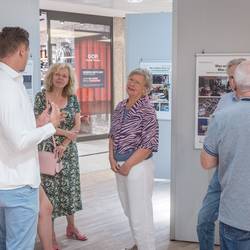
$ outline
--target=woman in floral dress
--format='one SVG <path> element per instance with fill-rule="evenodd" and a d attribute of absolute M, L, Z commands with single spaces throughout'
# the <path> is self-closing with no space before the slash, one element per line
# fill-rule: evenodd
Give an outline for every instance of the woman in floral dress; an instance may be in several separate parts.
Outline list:
<path fill-rule="evenodd" d="M 34 109 L 37 118 L 51 103 L 53 103 L 58 106 L 64 114 L 65 118 L 58 128 L 54 137 L 56 142 L 55 152 L 57 153 L 62 162 L 63 168 L 59 173 L 54 176 L 42 175 L 42 185 L 49 199 L 53 206 L 53 211 L 52 218 L 54 219 L 61 216 L 66 216 L 68 224 L 67 226 L 66 233 L 67 237 L 79 240 L 87 240 L 86 235 L 80 233 L 75 226 L 74 219 L 74 213 L 82 209 L 80 185 L 80 175 L 77 146 L 75 140 L 80 128 L 80 108 L 75 94 L 74 93 L 75 81 L 74 74 L 69 64 L 55 64 L 50 67 L 44 81 L 44 89 L 36 95 Z M 43 149 L 50 152 L 54 152 L 54 147 L 52 137 L 39 144 L 39 150 Z M 53 227 L 53 241 L 54 249 L 60 249 L 56 241 L 55 233 Z"/>

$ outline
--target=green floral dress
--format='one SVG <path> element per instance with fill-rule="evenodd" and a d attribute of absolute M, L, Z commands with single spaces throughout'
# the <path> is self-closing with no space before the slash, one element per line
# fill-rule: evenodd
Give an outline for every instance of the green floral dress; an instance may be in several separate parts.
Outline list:
<path fill-rule="evenodd" d="M 80 175 L 78 153 L 77 146 L 75 142 L 71 141 L 64 153 L 62 159 L 63 169 L 57 174 L 55 176 L 41 175 L 42 185 L 47 195 L 53 206 L 53 218 L 54 218 L 66 215 L 72 215 L 77 211 L 82 209 L 81 193 L 80 184 Z M 66 130 L 70 130 L 75 126 L 74 122 L 75 114 L 80 112 L 80 107 L 76 95 L 68 96 L 68 101 L 66 106 L 62 109 L 66 114 L 65 121 L 60 124 L 59 128 Z M 46 106 L 45 90 L 36 94 L 34 108 L 35 116 L 38 116 L 45 110 Z M 54 148 L 52 140 L 52 137 L 46 140 L 45 140 L 38 145 L 38 150 L 42 150 L 43 147 L 46 151 L 53 152 Z M 55 140 L 57 145 L 61 144 L 66 137 L 55 135 Z"/>

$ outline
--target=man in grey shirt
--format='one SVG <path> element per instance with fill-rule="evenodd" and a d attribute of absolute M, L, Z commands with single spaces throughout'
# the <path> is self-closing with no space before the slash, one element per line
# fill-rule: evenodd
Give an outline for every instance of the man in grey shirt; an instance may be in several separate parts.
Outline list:
<path fill-rule="evenodd" d="M 210 181 L 207 192 L 203 200 L 201 208 L 198 215 L 197 228 L 197 232 L 199 243 L 200 250 L 214 250 L 214 242 L 215 222 L 218 218 L 219 207 L 221 192 L 221 187 L 218 178 L 218 169 L 217 167 L 213 176 Z M 234 72 L 237 66 L 242 62 L 247 59 L 241 58 L 237 58 L 228 62 L 227 67 L 227 73 L 230 87 L 233 91 L 222 96 L 216 108 L 215 112 L 217 112 L 232 105 L 236 104 L 238 100 L 236 84 L 234 80 Z"/>
<path fill-rule="evenodd" d="M 244 61 L 236 68 L 235 75 L 235 79 L 237 83 L 237 89 L 240 101 L 235 104 L 215 113 L 214 117 L 211 121 L 201 154 L 201 163 L 204 169 L 209 169 L 218 166 L 219 181 L 221 185 L 221 196 L 219 213 L 221 244 L 221 250 L 249 250 L 250 248 L 250 169 L 250 156 L 249 152 L 250 142 L 250 117 L 250 61 Z"/>

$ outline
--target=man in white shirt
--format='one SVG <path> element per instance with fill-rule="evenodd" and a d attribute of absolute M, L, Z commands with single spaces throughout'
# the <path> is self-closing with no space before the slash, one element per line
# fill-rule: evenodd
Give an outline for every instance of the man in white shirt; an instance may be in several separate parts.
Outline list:
<path fill-rule="evenodd" d="M 20 73 L 25 69 L 29 54 L 29 33 L 20 27 L 4 27 L 0 33 L 0 250 L 33 250 L 37 227 L 38 207 L 38 189 L 40 182 L 40 175 L 37 148 L 38 143 L 54 134 L 59 123 L 59 110 L 53 106 L 50 118 L 51 122 L 37 129 L 32 106 L 23 84 L 23 78 Z"/>

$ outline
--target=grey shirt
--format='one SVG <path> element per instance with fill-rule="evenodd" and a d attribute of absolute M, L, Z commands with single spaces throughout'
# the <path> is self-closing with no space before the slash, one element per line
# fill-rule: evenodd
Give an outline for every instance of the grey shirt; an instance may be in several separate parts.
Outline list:
<path fill-rule="evenodd" d="M 219 164 L 218 168 L 219 174 L 219 179 L 222 189 L 219 213 L 219 220 L 224 223 L 243 230 L 250 231 L 250 155 L 249 151 L 250 143 L 250 99 L 246 98 L 215 113 L 214 117 L 209 126 L 207 135 L 204 142 L 204 149 L 208 154 L 219 157 Z"/>
<path fill-rule="evenodd" d="M 235 104 L 238 100 L 235 94 L 235 92 L 230 92 L 225 94 L 221 97 L 221 98 L 214 112 L 216 112 L 229 106 L 230 105 Z"/>

